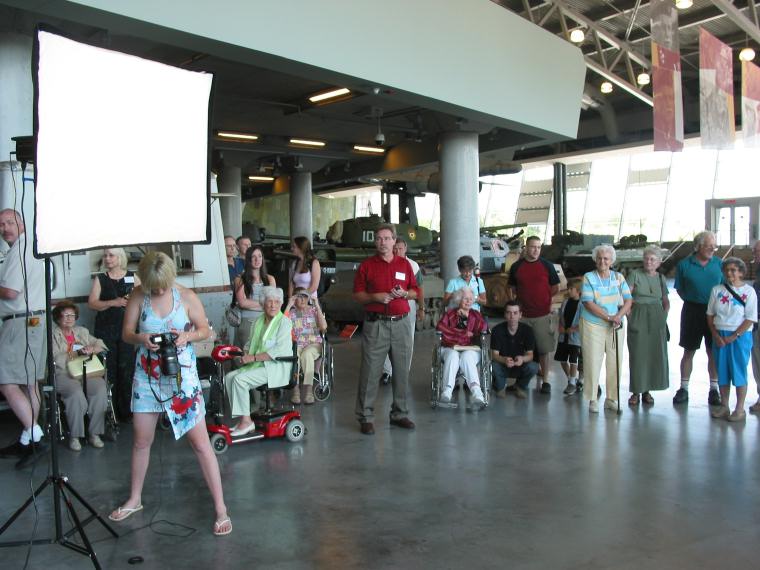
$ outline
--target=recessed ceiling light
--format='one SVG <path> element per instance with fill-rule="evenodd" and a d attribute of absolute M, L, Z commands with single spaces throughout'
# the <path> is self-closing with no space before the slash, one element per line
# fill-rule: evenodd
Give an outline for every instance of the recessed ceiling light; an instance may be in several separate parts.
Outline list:
<path fill-rule="evenodd" d="M 582 43 L 585 38 L 585 34 L 583 30 L 579 28 L 575 28 L 570 33 L 570 41 L 574 43 Z"/>
<path fill-rule="evenodd" d="M 650 84 L 651 80 L 650 75 L 645 72 L 641 72 L 637 77 L 637 81 L 638 85 L 643 86 Z"/>
<path fill-rule="evenodd" d="M 600 91 L 604 94 L 608 94 L 612 92 L 613 91 L 613 87 L 612 83 L 608 81 L 604 81 L 601 85 L 600 87 Z"/>
<path fill-rule="evenodd" d="M 349 89 L 345 88 L 337 88 L 329 91 L 313 95 L 309 97 L 309 102 L 315 103 L 338 97 L 352 93 Z"/>
<path fill-rule="evenodd" d="M 740 61 L 752 61 L 755 57 L 755 51 L 749 47 L 745 47 L 740 51 L 739 56 Z"/>
<path fill-rule="evenodd" d="M 363 152 L 381 154 L 385 152 L 385 148 L 367 146 L 359 145 L 353 145 L 353 149 L 358 152 Z"/>
<path fill-rule="evenodd" d="M 687 9 L 693 6 L 693 0 L 675 0 L 675 4 L 678 9 L 683 10 Z"/>
<path fill-rule="evenodd" d="M 258 135 L 238 132 L 218 131 L 216 136 L 220 138 L 250 142 L 258 140 Z"/>
<path fill-rule="evenodd" d="M 274 177 L 268 176 L 254 175 L 252 175 L 247 177 L 250 181 L 261 182 L 269 182 L 274 181 Z"/>
<path fill-rule="evenodd" d="M 321 141 L 309 140 L 305 139 L 291 138 L 290 140 L 290 144 L 297 145 L 316 147 L 324 147 L 326 143 Z"/>

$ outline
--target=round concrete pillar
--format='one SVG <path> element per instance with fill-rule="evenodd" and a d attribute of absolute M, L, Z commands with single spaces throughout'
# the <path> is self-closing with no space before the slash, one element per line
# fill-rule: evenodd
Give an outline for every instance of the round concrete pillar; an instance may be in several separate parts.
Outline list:
<path fill-rule="evenodd" d="M 235 196 L 220 198 L 220 209 L 222 220 L 224 235 L 230 235 L 236 238 L 242 234 L 242 212 L 241 189 L 241 168 L 234 166 L 225 166 L 219 174 L 218 183 L 218 192 L 225 194 L 231 194 Z"/>
<path fill-rule="evenodd" d="M 449 132 L 441 135 L 438 148 L 440 176 L 440 229 L 442 278 L 446 281 L 458 275 L 456 260 L 463 255 L 471 255 L 479 263 L 478 179 L 479 173 L 478 134 L 472 132 Z"/>
<path fill-rule="evenodd" d="M 299 236 L 306 236 L 311 241 L 313 241 L 312 213 L 312 176 L 311 172 L 298 172 L 291 175 L 290 186 L 290 232 L 291 238 Z"/>

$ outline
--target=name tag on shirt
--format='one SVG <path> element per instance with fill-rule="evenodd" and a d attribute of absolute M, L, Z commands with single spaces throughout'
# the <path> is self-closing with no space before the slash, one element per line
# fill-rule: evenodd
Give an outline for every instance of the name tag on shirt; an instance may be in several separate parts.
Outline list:
<path fill-rule="evenodd" d="M 124 282 L 128 284 L 134 284 L 134 276 L 125 276 L 124 278 Z"/>
<path fill-rule="evenodd" d="M 78 343 L 74 343 L 72 346 L 72 351 L 76 351 L 80 350 L 85 347 L 84 346 Z"/>
<path fill-rule="evenodd" d="M 395 275 L 395 279 L 403 281 L 405 281 L 406 278 L 405 273 L 401 272 L 396 272 Z"/>

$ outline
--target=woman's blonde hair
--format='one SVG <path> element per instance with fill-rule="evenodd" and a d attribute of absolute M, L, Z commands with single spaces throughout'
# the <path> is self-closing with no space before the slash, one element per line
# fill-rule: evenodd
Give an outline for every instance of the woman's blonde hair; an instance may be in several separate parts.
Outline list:
<path fill-rule="evenodd" d="M 112 252 L 119 260 L 119 265 L 121 269 L 126 271 L 128 266 L 128 259 L 125 250 L 122 248 L 105 248 L 103 251 L 103 257 L 106 251 Z M 105 269 L 104 265 L 101 259 L 101 270 Z"/>
<path fill-rule="evenodd" d="M 154 291 L 160 289 L 167 289 L 172 287 L 176 278 L 176 267 L 174 262 L 169 256 L 162 252 L 152 251 L 146 254 L 140 262 L 138 268 L 137 273 L 142 285 L 143 291 Z"/>

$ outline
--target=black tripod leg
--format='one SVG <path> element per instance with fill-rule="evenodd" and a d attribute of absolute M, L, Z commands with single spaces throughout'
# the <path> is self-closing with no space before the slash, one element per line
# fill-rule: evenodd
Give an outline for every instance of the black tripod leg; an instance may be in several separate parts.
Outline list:
<path fill-rule="evenodd" d="M 60 543 L 64 546 L 80 553 L 87 555 L 91 560 L 96 570 L 102 570 L 95 552 L 85 532 L 81 522 L 72 503 L 70 498 L 66 492 L 66 489 L 69 488 L 65 481 L 61 479 L 58 484 L 66 507 L 73 520 L 76 529 L 84 544 L 84 547 L 69 541 L 65 537 L 61 539 Z"/>
<path fill-rule="evenodd" d="M 37 496 L 41 494 L 48 485 L 52 483 L 52 478 L 48 476 L 25 502 L 6 522 L 0 529 L 0 535 L 2 535 L 13 523 L 34 501 Z"/>
<path fill-rule="evenodd" d="M 83 523 L 86 524 L 94 518 L 98 520 L 102 525 L 113 537 L 118 538 L 119 536 L 112 527 L 108 524 L 104 518 L 95 511 L 92 507 L 71 485 L 67 480 L 62 480 L 62 486 L 72 494 L 79 502 L 83 506 L 91 513 L 91 517 Z M 66 536 L 67 536 L 74 532 L 73 528 Z"/>

